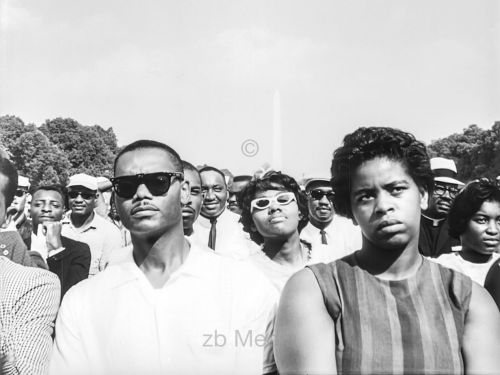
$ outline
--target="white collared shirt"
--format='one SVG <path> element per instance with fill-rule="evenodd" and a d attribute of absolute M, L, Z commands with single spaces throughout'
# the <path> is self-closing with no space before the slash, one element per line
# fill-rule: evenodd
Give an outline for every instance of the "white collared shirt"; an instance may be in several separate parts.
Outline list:
<path fill-rule="evenodd" d="M 239 222 L 240 216 L 226 209 L 217 217 L 216 232 L 216 241 L 215 252 L 232 257 L 236 259 L 245 259 L 251 252 L 249 248 L 252 242 L 248 234 L 243 229 L 243 225 Z M 193 230 L 197 239 L 204 244 L 208 246 L 208 242 L 211 226 L 210 220 L 200 215 L 193 225 Z"/>
<path fill-rule="evenodd" d="M 324 229 L 328 243 L 327 245 L 323 245 L 321 241 L 321 236 L 320 229 L 316 227 L 310 222 L 303 228 L 300 234 L 300 238 L 312 244 L 314 254 L 314 249 L 320 245 L 329 248 L 328 255 L 324 262 L 330 262 L 339 259 L 360 249 L 362 244 L 362 236 L 360 228 L 351 222 L 353 221 L 335 214 L 331 223 Z"/>
<path fill-rule="evenodd" d="M 131 247 L 119 250 L 126 256 L 94 277 L 83 281 L 69 290 L 63 300 L 56 324 L 56 338 L 50 374 L 133 374 L 160 373 L 181 374 L 262 374 L 263 364 L 267 373 L 275 368 L 270 360 L 273 348 L 269 346 L 273 328 L 273 320 L 278 296 L 273 287 L 263 275 L 248 265 L 230 258 L 217 255 L 211 250 L 192 243 L 189 254 L 184 263 L 170 278 L 162 288 L 154 289 L 134 261 Z"/>
<path fill-rule="evenodd" d="M 70 210 L 62 221 L 62 227 L 61 234 L 66 237 L 85 243 L 89 246 L 91 253 L 91 262 L 89 272 L 90 276 L 94 275 L 104 269 L 113 251 L 122 247 L 122 237 L 119 229 L 113 224 L 94 212 L 94 216 L 91 222 L 84 226 L 77 228 L 71 223 L 71 212 Z"/>

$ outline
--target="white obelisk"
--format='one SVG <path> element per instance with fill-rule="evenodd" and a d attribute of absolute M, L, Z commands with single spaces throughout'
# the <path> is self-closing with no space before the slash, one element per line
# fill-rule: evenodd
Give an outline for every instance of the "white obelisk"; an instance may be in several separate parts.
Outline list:
<path fill-rule="evenodd" d="M 282 144 L 281 121 L 280 96 L 279 92 L 277 89 L 274 94 L 273 101 L 273 159 L 272 166 L 274 170 L 278 171 L 282 171 Z"/>

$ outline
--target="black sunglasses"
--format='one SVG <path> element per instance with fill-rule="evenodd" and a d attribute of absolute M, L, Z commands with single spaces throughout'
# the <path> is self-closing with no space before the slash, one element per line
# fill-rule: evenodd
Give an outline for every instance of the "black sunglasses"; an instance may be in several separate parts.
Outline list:
<path fill-rule="evenodd" d="M 324 191 L 320 189 L 313 189 L 308 193 L 312 198 L 316 200 L 321 200 L 326 194 L 327 199 L 331 201 L 332 200 L 334 196 L 334 192 L 332 191 Z"/>
<path fill-rule="evenodd" d="M 24 196 L 27 192 L 26 190 L 21 189 L 17 189 L 15 193 L 15 196 L 20 197 Z"/>
<path fill-rule="evenodd" d="M 119 197 L 126 199 L 132 198 L 136 192 L 139 185 L 143 184 L 148 188 L 149 192 L 155 196 L 160 196 L 166 193 L 170 188 L 173 177 L 182 181 L 183 179 L 183 173 L 179 172 L 156 172 L 158 173 L 141 174 L 112 178 L 111 180 L 114 190 Z"/>
<path fill-rule="evenodd" d="M 82 191 L 78 191 L 72 190 L 68 192 L 68 197 L 72 199 L 76 199 L 79 195 L 85 200 L 88 200 L 92 198 L 95 198 L 95 193 L 88 192 Z"/>

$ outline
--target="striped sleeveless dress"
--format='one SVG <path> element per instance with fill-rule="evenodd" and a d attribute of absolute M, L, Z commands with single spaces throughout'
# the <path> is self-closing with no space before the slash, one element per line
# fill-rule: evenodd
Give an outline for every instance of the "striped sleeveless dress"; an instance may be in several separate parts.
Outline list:
<path fill-rule="evenodd" d="M 360 268 L 356 262 L 355 255 L 353 254 L 329 264 L 319 264 L 308 266 L 314 274 L 322 292 L 327 310 L 334 321 L 336 334 L 336 359 L 338 373 L 369 374 L 464 374 L 464 365 L 461 351 L 465 317 L 469 306 L 472 284 L 470 278 L 462 274 L 425 259 L 415 275 L 407 279 L 394 281 L 381 280 Z"/>

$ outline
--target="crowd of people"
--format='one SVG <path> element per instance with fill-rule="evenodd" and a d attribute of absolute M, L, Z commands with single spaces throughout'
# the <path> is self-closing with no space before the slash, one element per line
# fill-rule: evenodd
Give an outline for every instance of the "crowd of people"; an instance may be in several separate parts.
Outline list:
<path fill-rule="evenodd" d="M 500 180 L 459 181 L 455 161 L 441 157 L 429 158 L 424 144 L 408 133 L 394 128 L 366 127 L 347 135 L 332 157 L 331 176 L 316 176 L 301 180 L 272 169 L 251 175 L 233 176 L 214 166 L 196 167 L 164 143 L 142 139 L 125 146 L 115 158 L 112 179 L 79 173 L 70 177 L 66 185 L 31 186 L 28 178 L 18 175 L 10 160 L 0 159 L 0 321 L 0 374 L 242 374 L 336 374 L 414 374 L 491 374 L 500 372 Z"/>

